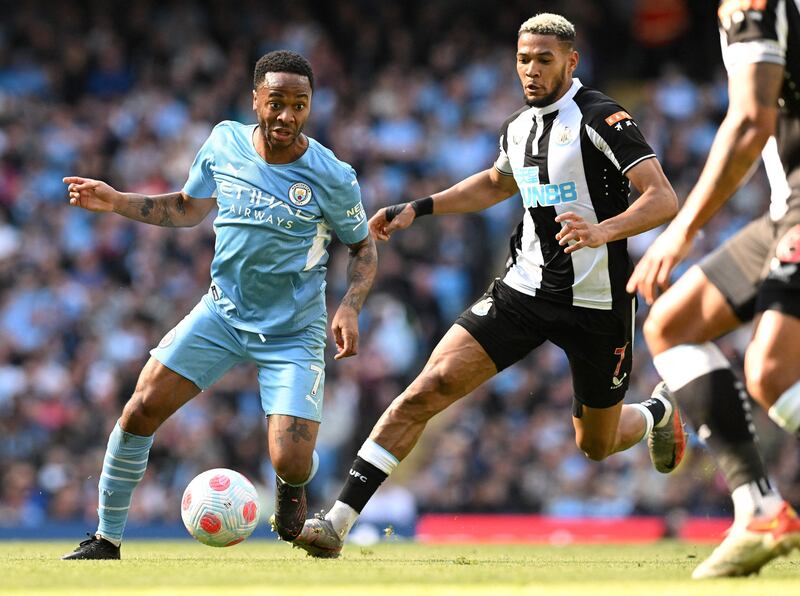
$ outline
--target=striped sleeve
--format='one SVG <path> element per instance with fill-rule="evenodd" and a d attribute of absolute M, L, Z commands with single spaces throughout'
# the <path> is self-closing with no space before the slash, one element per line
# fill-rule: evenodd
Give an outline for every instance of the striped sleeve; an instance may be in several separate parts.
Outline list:
<path fill-rule="evenodd" d="M 614 166 L 623 174 L 642 161 L 655 157 L 655 153 L 645 139 L 633 117 L 626 111 L 618 105 L 611 102 L 605 102 L 598 105 L 592 114 L 587 116 L 584 121 L 585 129 L 588 137 L 596 148 L 603 153 Z"/>
<path fill-rule="evenodd" d="M 508 176 L 513 176 L 513 170 L 508 155 L 508 129 L 510 124 L 522 113 L 529 108 L 526 106 L 516 111 L 508 118 L 504 122 L 500 129 L 499 142 L 499 154 L 494 163 L 494 167 L 502 174 Z"/>
<path fill-rule="evenodd" d="M 507 135 L 508 123 L 506 123 L 501 131 L 499 143 L 499 154 L 494 163 L 494 167 L 503 175 L 512 176 L 513 172 L 507 153 Z"/>

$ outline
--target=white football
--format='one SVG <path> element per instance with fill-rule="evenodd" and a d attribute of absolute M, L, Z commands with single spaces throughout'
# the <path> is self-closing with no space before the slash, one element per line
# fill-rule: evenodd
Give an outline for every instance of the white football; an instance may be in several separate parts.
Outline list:
<path fill-rule="evenodd" d="M 189 533 L 201 543 L 216 547 L 232 546 L 245 540 L 257 526 L 259 518 L 259 509 L 257 493 L 252 483 L 240 473 L 229 469 L 219 468 L 206 471 L 195 477 L 185 489 L 181 504 L 181 514 L 183 522 Z"/>

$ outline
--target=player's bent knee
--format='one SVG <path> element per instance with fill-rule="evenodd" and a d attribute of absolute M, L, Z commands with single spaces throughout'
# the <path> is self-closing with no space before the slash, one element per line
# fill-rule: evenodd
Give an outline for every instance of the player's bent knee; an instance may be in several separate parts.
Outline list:
<path fill-rule="evenodd" d="M 785 379 L 786 367 L 781 367 L 779 362 L 773 358 L 761 357 L 748 351 L 745 361 L 745 373 L 747 389 L 753 399 L 765 408 L 769 408 L 786 388 L 791 384 L 791 379 Z"/>
<path fill-rule="evenodd" d="M 686 343 L 689 339 L 686 335 L 685 324 L 680 324 L 679 317 L 675 317 L 675 310 L 665 306 L 663 302 L 656 301 L 653 305 L 643 326 L 643 333 L 651 351 L 658 353 L 682 343 Z"/>
<path fill-rule="evenodd" d="M 643 334 L 649 346 L 650 345 L 662 341 L 663 337 L 662 330 L 663 328 L 661 319 L 655 315 L 656 304 L 654 304 L 642 327 Z"/>
<path fill-rule="evenodd" d="M 576 437 L 576 443 L 579 449 L 585 454 L 587 458 L 593 461 L 601 461 L 607 458 L 612 452 L 613 447 L 612 443 L 594 438 L 580 437 Z"/>

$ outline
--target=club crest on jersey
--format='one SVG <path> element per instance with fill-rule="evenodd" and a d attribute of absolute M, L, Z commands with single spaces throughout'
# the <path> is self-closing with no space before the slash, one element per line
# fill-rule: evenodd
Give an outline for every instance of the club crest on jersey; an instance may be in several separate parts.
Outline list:
<path fill-rule="evenodd" d="M 312 197 L 312 190 L 307 184 L 299 182 L 294 184 L 289 188 L 288 197 L 291 203 L 298 206 L 303 206 L 309 203 Z"/>
<path fill-rule="evenodd" d="M 556 143 L 559 145 L 567 145 L 572 142 L 575 137 L 572 131 L 568 126 L 560 125 L 554 132 Z"/>
<path fill-rule="evenodd" d="M 172 328 L 161 340 L 158 345 L 158 348 L 166 348 L 170 346 L 174 342 L 176 335 L 176 329 Z"/>
<path fill-rule="evenodd" d="M 490 296 L 476 303 L 471 309 L 471 312 L 477 316 L 484 316 L 489 313 L 491 309 L 493 304 L 493 300 Z"/>

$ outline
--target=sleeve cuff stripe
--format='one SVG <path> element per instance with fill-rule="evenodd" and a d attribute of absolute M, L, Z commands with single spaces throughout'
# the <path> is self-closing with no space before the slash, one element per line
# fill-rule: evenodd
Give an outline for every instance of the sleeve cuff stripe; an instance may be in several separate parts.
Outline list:
<path fill-rule="evenodd" d="M 513 172 L 509 173 L 502 170 L 495 165 L 494 168 L 501 174 L 505 176 L 513 176 Z"/>
<path fill-rule="evenodd" d="M 642 161 L 652 158 L 656 158 L 656 154 L 649 154 L 639 158 L 621 170 L 621 173 L 624 174 L 630 169 Z"/>

